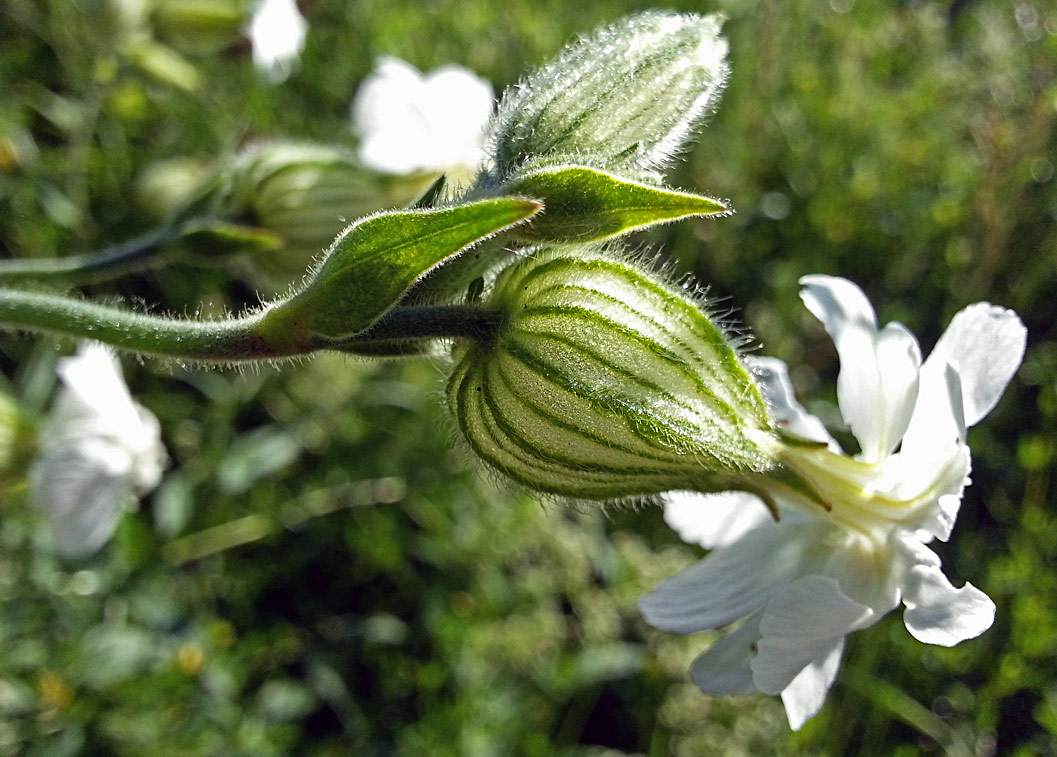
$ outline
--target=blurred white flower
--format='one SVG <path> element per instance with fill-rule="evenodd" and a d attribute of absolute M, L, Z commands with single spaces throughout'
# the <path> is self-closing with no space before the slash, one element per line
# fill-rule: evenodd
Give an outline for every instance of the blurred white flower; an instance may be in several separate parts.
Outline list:
<path fill-rule="evenodd" d="M 49 517 L 56 551 L 64 557 L 75 558 L 92 555 L 107 542 L 115 530 L 123 507 L 133 496 L 146 494 L 158 485 L 168 457 L 161 442 L 158 420 L 147 410 L 133 401 L 123 380 L 116 357 L 110 349 L 98 343 L 84 343 L 73 357 L 60 359 L 57 369 L 62 385 L 40 436 L 40 453 L 30 472 L 33 505 Z"/>
<path fill-rule="evenodd" d="M 246 32 L 252 44 L 253 61 L 257 68 L 272 82 L 277 84 L 289 77 L 302 52 L 307 32 L 307 23 L 298 8 L 295 0 L 258 0 Z"/>
<path fill-rule="evenodd" d="M 934 538 L 946 541 L 954 524 L 971 464 L 964 432 L 993 409 L 1022 359 L 1027 332 L 1014 312 L 980 302 L 958 313 L 923 365 L 916 338 L 895 322 L 878 330 L 874 311 L 860 289 L 846 280 L 825 276 L 803 277 L 802 299 L 833 339 L 841 362 L 837 397 L 842 414 L 862 449 L 854 458 L 845 454 L 817 420 L 796 403 L 783 362 L 769 359 L 750 360 L 777 424 L 787 437 L 781 463 L 790 478 L 765 481 L 758 492 L 780 508 L 782 520 L 774 522 L 760 497 L 738 491 L 716 495 L 673 493 L 665 502 L 665 519 L 686 539 L 713 550 L 703 561 L 664 582 L 639 603 L 646 620 L 657 628 L 682 633 L 721 628 L 743 617 L 745 621 L 694 661 L 690 677 L 708 695 L 781 694 L 791 726 L 797 730 L 821 708 L 838 668 L 846 634 L 869 626 L 902 603 L 906 628 L 921 642 L 950 646 L 980 634 L 992 625 L 996 607 L 985 594 L 969 583 L 956 589 L 941 571 L 939 557 L 926 545 Z"/>
<path fill-rule="evenodd" d="M 447 172 L 454 168 L 469 172 L 476 171 L 485 160 L 484 129 L 492 114 L 494 103 L 494 92 L 490 84 L 463 67 L 451 64 L 425 75 L 405 61 L 390 56 L 379 59 L 375 69 L 362 83 L 351 106 L 352 122 L 361 139 L 359 156 L 364 165 L 382 172 L 404 175 L 418 171 Z"/>

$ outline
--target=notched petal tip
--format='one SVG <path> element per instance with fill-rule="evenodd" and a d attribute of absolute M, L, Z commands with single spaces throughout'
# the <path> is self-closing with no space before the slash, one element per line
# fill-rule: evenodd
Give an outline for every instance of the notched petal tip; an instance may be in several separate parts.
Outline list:
<path fill-rule="evenodd" d="M 992 625 L 996 614 L 996 606 L 986 594 L 968 582 L 962 588 L 955 588 L 937 565 L 919 565 L 912 568 L 904 596 L 905 609 L 904 622 L 909 632 L 921 642 L 943 646 L 952 646 L 980 635 Z"/>
<path fill-rule="evenodd" d="M 937 344 L 928 361 L 947 361 L 956 367 L 961 381 L 966 426 L 975 425 L 994 408 L 1022 361 L 1026 347 L 1027 329 L 1014 311 L 984 302 L 980 302 L 969 306 L 956 314 Z"/>

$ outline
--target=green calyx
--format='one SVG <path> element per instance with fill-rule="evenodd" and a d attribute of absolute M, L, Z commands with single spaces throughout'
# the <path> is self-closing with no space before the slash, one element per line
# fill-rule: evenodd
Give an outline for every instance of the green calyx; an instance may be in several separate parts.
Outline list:
<path fill-rule="evenodd" d="M 501 275 L 487 301 L 503 318 L 493 340 L 461 347 L 447 390 L 449 405 L 462 432 L 474 451 L 496 470 L 533 489 L 580 499 L 608 499 L 646 495 L 676 489 L 714 490 L 721 479 L 725 486 L 770 468 L 774 434 L 763 398 L 726 336 L 687 295 L 613 255 L 595 250 L 542 253 L 513 265 Z"/>

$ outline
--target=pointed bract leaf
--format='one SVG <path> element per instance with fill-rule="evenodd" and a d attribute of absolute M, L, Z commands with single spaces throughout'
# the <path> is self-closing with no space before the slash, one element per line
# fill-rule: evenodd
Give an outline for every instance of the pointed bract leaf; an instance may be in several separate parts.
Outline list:
<path fill-rule="evenodd" d="M 518 237 L 534 242 L 585 242 L 606 239 L 659 223 L 665 223 L 689 216 L 715 215 L 729 213 L 729 207 L 716 199 L 636 182 L 583 166 L 564 166 L 534 171 L 513 181 L 507 188 L 511 193 L 540 198 L 547 208 L 529 224 L 517 230 Z"/>
<path fill-rule="evenodd" d="M 506 197 L 435 210 L 392 211 L 361 219 L 347 228 L 334 242 L 303 288 L 288 299 L 273 306 L 264 320 L 263 330 L 271 338 L 280 340 L 309 332 L 332 338 L 348 336 L 364 330 L 398 302 L 412 285 L 439 264 L 473 244 L 523 221 L 538 212 L 541 203 L 521 198 Z"/>

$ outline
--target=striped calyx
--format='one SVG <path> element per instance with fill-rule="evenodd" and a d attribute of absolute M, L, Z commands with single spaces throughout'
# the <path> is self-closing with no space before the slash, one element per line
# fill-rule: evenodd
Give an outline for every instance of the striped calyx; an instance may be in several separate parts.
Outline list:
<path fill-rule="evenodd" d="M 492 341 L 459 346 L 447 391 L 450 408 L 471 448 L 494 469 L 533 489 L 579 499 L 611 499 L 648 495 L 671 490 L 736 488 L 773 466 L 774 431 L 762 396 L 727 337 L 687 294 L 607 252 L 585 250 L 545 252 L 515 263 L 498 277 L 488 302 L 503 316 Z"/>

